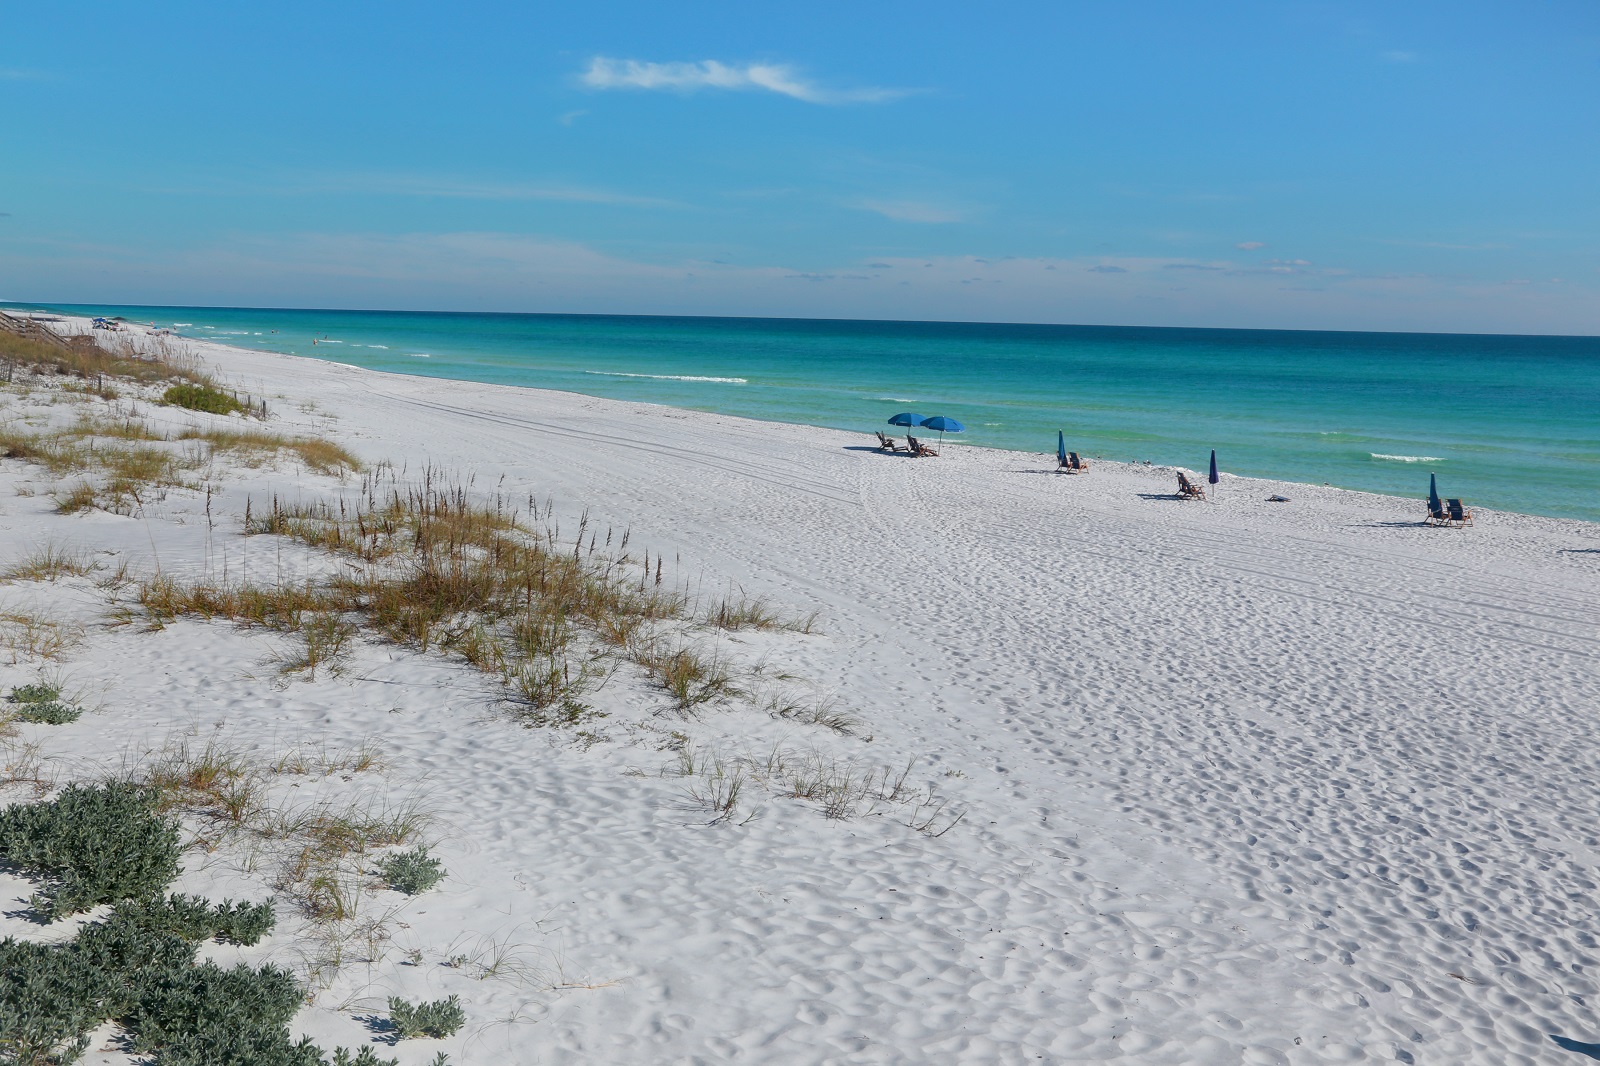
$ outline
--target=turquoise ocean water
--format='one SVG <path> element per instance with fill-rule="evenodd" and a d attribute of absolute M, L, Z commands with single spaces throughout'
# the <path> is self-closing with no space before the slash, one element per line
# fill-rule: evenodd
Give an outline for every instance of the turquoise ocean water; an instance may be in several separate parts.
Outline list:
<path fill-rule="evenodd" d="M 1069 447 L 1088 455 L 1205 468 L 1212 447 L 1225 471 L 1424 498 L 1430 471 L 1438 474 L 1441 493 L 1493 508 L 1600 521 L 1600 338 L 1537 337 L 851 321 L 57 305 L 53 311 L 110 315 L 176 328 L 184 335 L 402 373 L 546 388 L 780 421 L 871 432 L 900 410 L 953 416 L 967 425 L 963 444 L 1053 453 L 1057 428 L 1065 429 Z"/>

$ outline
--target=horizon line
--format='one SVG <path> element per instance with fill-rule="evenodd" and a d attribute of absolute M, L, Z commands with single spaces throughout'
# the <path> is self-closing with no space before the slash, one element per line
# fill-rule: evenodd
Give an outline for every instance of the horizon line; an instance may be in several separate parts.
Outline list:
<path fill-rule="evenodd" d="M 1600 340 L 1600 334 L 1529 333 L 1433 330 L 1387 330 L 1293 327 L 1157 325 L 1129 323 L 1051 322 L 955 319 L 859 318 L 824 316 L 727 315 L 620 312 L 503 311 L 398 308 L 355 308 L 266 306 L 222 304 L 182 304 L 24 301 L 0 299 L 0 308 L 120 308 L 279 312 L 320 312 L 342 314 L 408 314 L 450 316 L 470 316 L 669 319 L 715 321 L 858 323 L 897 325 L 1001 326 L 1038 328 L 1125 329 L 1183 331 L 1346 334 L 1385 336 L 1515 337 L 1584 340 Z"/>

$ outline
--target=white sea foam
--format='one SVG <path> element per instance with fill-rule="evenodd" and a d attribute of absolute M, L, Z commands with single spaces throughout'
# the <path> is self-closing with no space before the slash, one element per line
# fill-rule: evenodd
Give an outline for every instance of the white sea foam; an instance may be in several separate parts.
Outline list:
<path fill-rule="evenodd" d="M 1372 459 L 1377 460 L 1412 463 L 1419 462 L 1441 462 L 1446 460 L 1442 457 L 1397 455 L 1376 453 L 1369 453 Z"/>
<path fill-rule="evenodd" d="M 411 357 L 418 358 L 431 358 L 431 353 L 409 353 Z"/>
<path fill-rule="evenodd" d="M 334 340 L 323 338 L 318 339 L 318 343 L 323 345 L 334 344 L 342 344 L 345 342 L 338 340 Z"/>
<path fill-rule="evenodd" d="M 904 403 L 912 403 L 917 401 L 909 398 L 891 397 L 884 396 L 886 397 L 877 397 L 878 400 L 887 402 Z"/>
<path fill-rule="evenodd" d="M 175 328 L 182 327 L 189 327 L 193 325 L 192 323 L 177 322 L 172 324 Z"/>
<path fill-rule="evenodd" d="M 610 376 L 632 378 L 739 384 L 748 384 L 747 378 L 688 375 L 663 375 L 585 370 L 584 373 L 600 376 Z"/>
<path fill-rule="evenodd" d="M 373 344 L 368 345 L 368 347 L 376 349 L 380 349 L 387 350 L 388 346 L 385 345 Z"/>

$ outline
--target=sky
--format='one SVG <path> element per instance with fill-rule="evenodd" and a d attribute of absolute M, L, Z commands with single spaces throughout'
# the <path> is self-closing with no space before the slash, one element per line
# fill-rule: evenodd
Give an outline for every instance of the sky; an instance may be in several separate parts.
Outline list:
<path fill-rule="evenodd" d="M 0 301 L 916 319 L 1600 335 L 1600 6 L 1589 0 L 1354 2 L 865 2 L 493 3 L 89 3 L 9 4 L 0 60 Z"/>

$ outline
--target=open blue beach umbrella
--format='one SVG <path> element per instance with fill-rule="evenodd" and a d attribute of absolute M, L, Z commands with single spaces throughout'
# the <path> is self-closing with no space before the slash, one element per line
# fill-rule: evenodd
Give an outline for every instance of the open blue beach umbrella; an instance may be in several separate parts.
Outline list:
<path fill-rule="evenodd" d="M 1437 513 L 1440 509 L 1440 499 L 1437 492 L 1436 483 L 1436 474 L 1430 472 L 1430 487 L 1428 501 L 1431 513 Z"/>
<path fill-rule="evenodd" d="M 1209 474 L 1209 480 L 1210 484 L 1215 485 L 1219 482 L 1216 455 L 1214 448 L 1211 452 Z"/>
<path fill-rule="evenodd" d="M 910 412 L 902 412 L 888 419 L 888 425 L 911 428 L 923 424 L 924 416 Z"/>
<path fill-rule="evenodd" d="M 965 428 L 964 424 L 955 419 L 944 416 L 934 416 L 924 420 L 919 424 L 923 427 L 938 431 L 941 435 L 940 439 L 941 445 L 943 435 L 947 432 L 956 433 L 963 432 Z"/>
<path fill-rule="evenodd" d="M 1067 464 L 1067 455 L 1064 443 L 1064 432 L 1058 429 L 1058 465 L 1064 468 Z"/>

